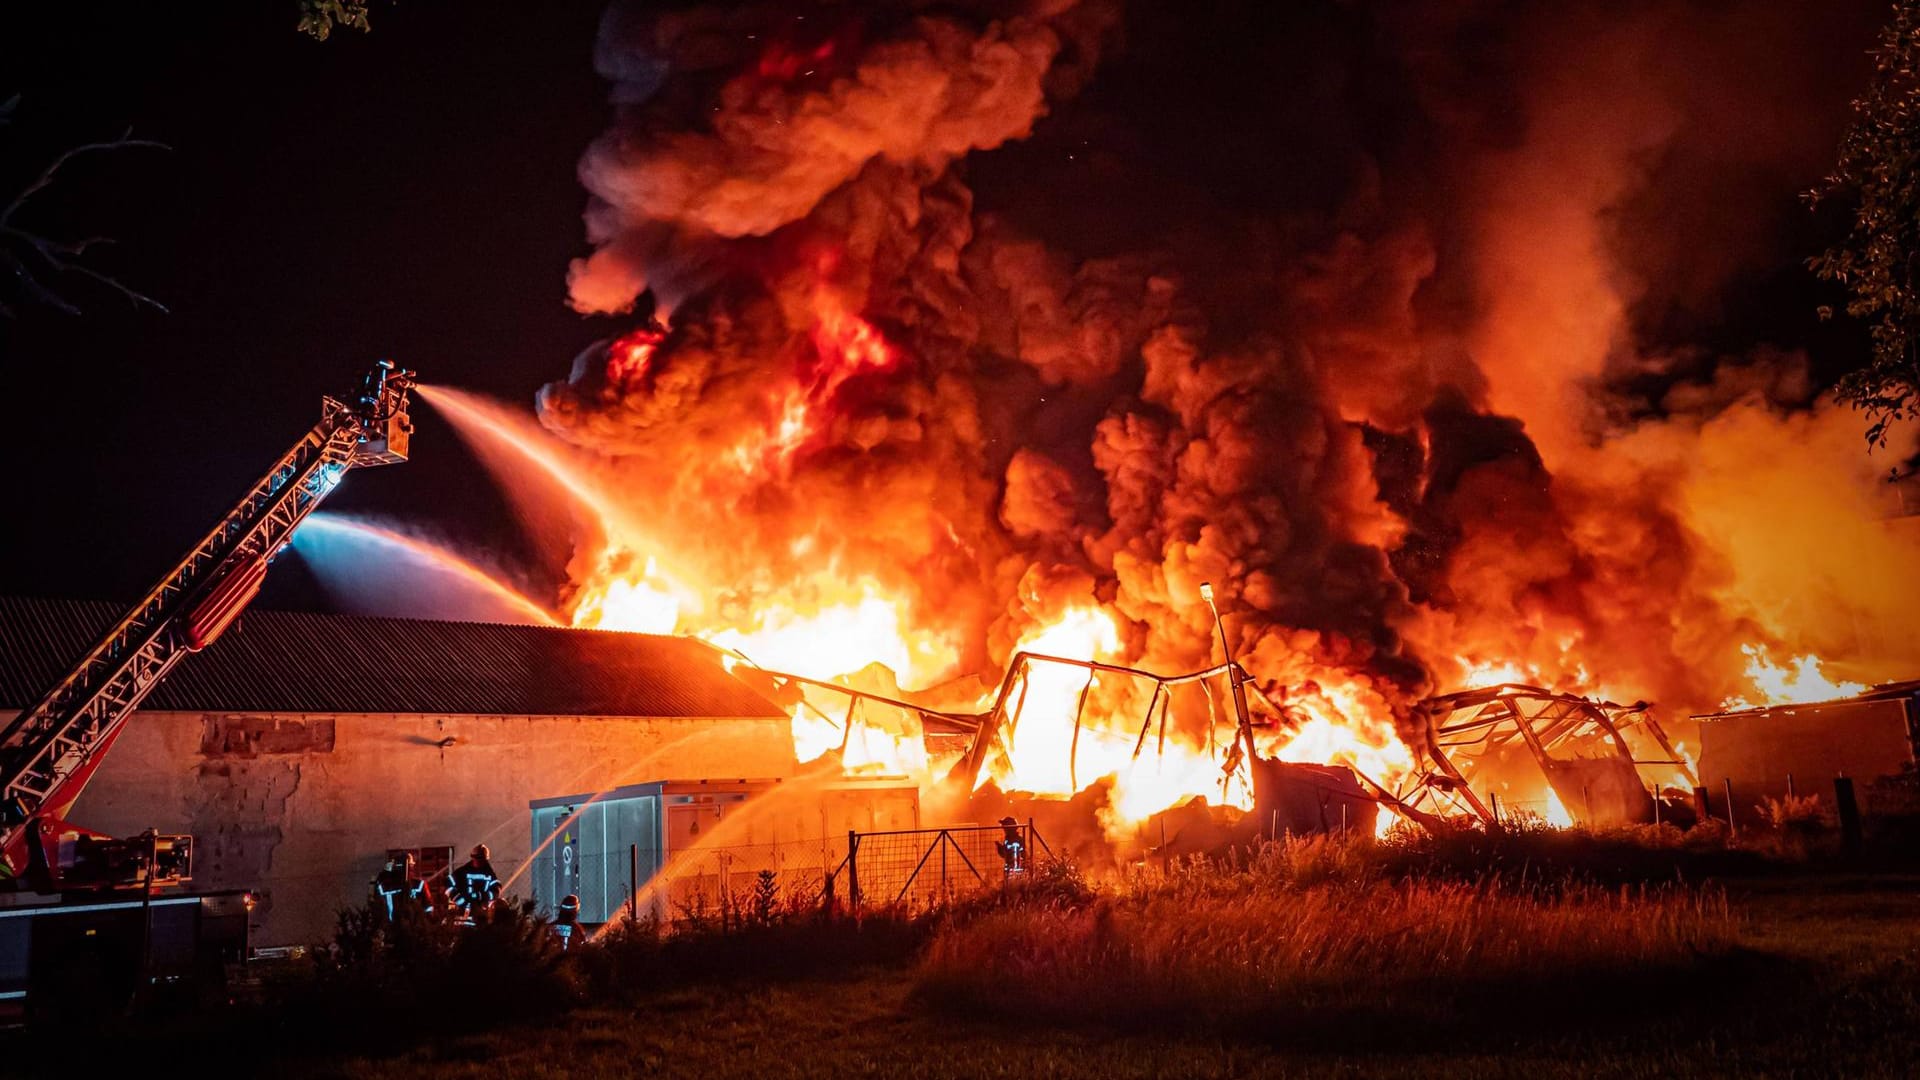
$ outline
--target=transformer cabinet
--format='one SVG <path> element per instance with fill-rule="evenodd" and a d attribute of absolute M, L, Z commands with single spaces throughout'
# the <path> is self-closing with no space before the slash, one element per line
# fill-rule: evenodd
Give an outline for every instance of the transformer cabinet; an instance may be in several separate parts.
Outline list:
<path fill-rule="evenodd" d="M 746 903 L 768 870 L 782 903 L 805 903 L 818 896 L 824 880 L 847 856 L 848 833 L 918 829 L 919 793 L 915 782 L 899 777 L 806 779 L 659 780 L 612 789 L 531 801 L 532 893 L 539 906 L 551 912 L 569 893 L 580 897 L 580 923 L 596 926 L 632 914 L 666 920 L 712 916 Z"/>

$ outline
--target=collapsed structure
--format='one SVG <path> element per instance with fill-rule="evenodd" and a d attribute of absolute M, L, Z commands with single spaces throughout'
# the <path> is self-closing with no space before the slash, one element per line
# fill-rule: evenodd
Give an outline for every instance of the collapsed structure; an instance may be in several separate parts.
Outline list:
<path fill-rule="evenodd" d="M 1484 821 L 1498 821 L 1498 791 L 1522 792 L 1508 804 L 1554 823 L 1599 825 L 1655 821 L 1655 808 L 1642 767 L 1674 772 L 1688 789 L 1697 782 L 1691 765 L 1679 754 L 1645 702 L 1624 706 L 1516 683 L 1504 683 L 1426 699 L 1418 709 L 1423 754 L 1429 766 L 1415 774 L 1396 796 L 1407 808 L 1424 816 L 1443 817 L 1466 814 Z"/>
<path fill-rule="evenodd" d="M 126 833 L 169 822 L 195 834 L 194 878 L 201 887 L 252 889 L 256 942 L 270 946 L 324 940 L 340 907 L 359 903 L 389 850 L 454 852 L 483 840 L 514 873 L 508 891 L 552 903 L 568 890 L 582 895 L 584 922 L 612 918 L 636 891 L 658 913 L 725 878 L 741 894 L 760 868 L 790 871 L 793 857 L 819 849 L 810 872 L 844 858 L 845 834 L 997 817 L 1004 803 L 942 819 L 923 812 L 914 782 L 841 773 L 837 756 L 805 770 L 795 756 L 796 717 L 830 721 L 843 751 L 865 731 L 911 730 L 970 790 L 982 761 L 1010 752 L 1037 683 L 1071 672 L 1077 729 L 1095 676 L 1144 687 L 1124 751 L 1149 763 L 1180 692 L 1195 708 L 1228 714 L 1226 676 L 1243 676 L 1256 741 L 1272 746 L 1288 709 L 1227 664 L 1174 677 L 1113 665 L 1022 655 L 981 713 L 945 711 L 836 683 L 737 665 L 713 647 L 689 638 L 550 628 L 258 611 L 248 614 L 216 649 L 190 656 L 129 723 L 84 802 L 88 819 Z M 1530 813 L 1562 824 L 1652 820 L 1651 784 L 1733 783 L 1758 800 L 1796 771 L 1806 786 L 1837 770 L 1869 780 L 1912 762 L 1920 683 L 1892 685 L 1846 701 L 1700 716 L 1704 750 L 1697 776 L 1644 704 L 1621 706 L 1509 683 L 1431 698 L 1420 707 L 1419 764 L 1393 789 L 1346 765 L 1280 761 L 1221 745 L 1210 759 L 1218 782 L 1245 786 L 1230 829 L 1213 813 L 1174 806 L 1137 829 L 1142 846 L 1178 851 L 1281 833 L 1375 831 L 1377 813 L 1421 822 Z M 14 707 L 118 612 L 114 604 L 0 597 L 0 707 Z M 1068 773 L 1085 749 L 1070 737 L 1059 749 Z M 1052 821 L 1089 808 L 1057 799 Z M 750 800 L 769 809 L 740 815 Z"/>

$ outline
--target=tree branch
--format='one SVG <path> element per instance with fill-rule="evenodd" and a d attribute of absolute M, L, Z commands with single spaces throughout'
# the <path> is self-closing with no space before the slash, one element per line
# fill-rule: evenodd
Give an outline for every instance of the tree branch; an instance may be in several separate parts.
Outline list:
<path fill-rule="evenodd" d="M 89 143 L 70 148 L 58 155 L 38 177 L 19 192 L 0 215 L 0 226 L 9 225 L 12 217 L 28 199 L 51 184 L 62 166 L 74 158 L 83 154 L 129 148 L 151 148 L 171 151 L 171 147 L 158 141 L 131 138 L 131 128 L 112 141 Z"/>
<path fill-rule="evenodd" d="M 108 237 L 95 235 L 72 241 L 55 241 L 13 223 L 17 213 L 34 196 L 52 185 L 65 165 L 80 155 L 131 148 L 172 149 L 161 142 L 133 138 L 130 128 L 113 140 L 76 145 L 57 155 L 37 177 L 18 192 L 0 213 L 0 240 L 10 241 L 9 250 L 0 250 L 0 264 L 8 268 L 25 293 L 35 301 L 69 314 L 79 314 L 79 307 L 59 294 L 50 279 L 67 274 L 81 275 L 122 294 L 136 307 L 145 304 L 165 314 L 166 306 L 109 275 L 75 261 L 92 247 L 112 242 Z M 17 96 L 0 108 L 0 121 L 4 121 L 18 100 Z M 0 319 L 14 315 L 11 306 L 0 304 Z M 34 267 L 27 252 L 42 265 Z"/>
<path fill-rule="evenodd" d="M 57 274 L 73 273 L 89 278 L 120 293 L 136 306 L 145 304 L 162 313 L 170 313 L 165 305 L 110 276 L 65 257 L 78 254 L 94 244 L 107 241 L 98 237 L 63 245 L 9 225 L 0 225 L 0 234 L 24 244 L 36 253 L 51 271 Z M 11 256 L 8 260 L 15 267 L 17 275 L 41 301 L 70 314 L 79 314 L 78 309 L 39 280 L 25 262 Z"/>

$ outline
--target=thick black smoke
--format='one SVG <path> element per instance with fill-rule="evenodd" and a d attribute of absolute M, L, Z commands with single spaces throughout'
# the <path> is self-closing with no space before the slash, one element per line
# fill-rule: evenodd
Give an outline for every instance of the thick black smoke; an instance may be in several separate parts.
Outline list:
<path fill-rule="evenodd" d="M 685 540 L 709 585 L 745 608 L 809 575 L 834 574 L 911 600 L 910 622 L 955 643 L 959 671 L 991 670 L 1022 634 L 1073 604 L 1099 602 L 1122 617 L 1127 658 L 1164 669 L 1199 665 L 1212 650 L 1198 583 L 1215 582 L 1255 672 L 1280 687 L 1340 684 L 1356 706 L 1389 716 L 1468 660 L 1520 660 L 1569 685 L 1709 705 L 1738 674 L 1736 643 L 1780 632 L 1729 596 L 1749 561 L 1687 521 L 1685 446 L 1644 427 L 1672 423 L 1703 439 L 1726 408 L 1799 409 L 1806 399 L 1707 394 L 1766 339 L 1791 348 L 1804 324 L 1741 314 L 1795 254 L 1794 190 L 1819 174 L 1871 32 L 1875 4 L 1812 2 L 1133 4 L 1049 1 L 611 9 L 595 56 L 614 86 L 615 122 L 582 160 L 592 252 L 572 267 L 570 295 L 582 312 L 621 314 L 649 289 L 671 327 L 644 365 L 618 366 L 592 351 L 539 398 L 549 428 L 623 461 L 635 499 Z"/>

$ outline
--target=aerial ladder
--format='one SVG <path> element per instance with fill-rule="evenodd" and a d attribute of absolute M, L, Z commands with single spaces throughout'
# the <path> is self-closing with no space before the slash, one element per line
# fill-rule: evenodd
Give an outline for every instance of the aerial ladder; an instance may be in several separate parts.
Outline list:
<path fill-rule="evenodd" d="M 0 875 L 38 893 L 176 884 L 190 875 L 191 838 L 150 834 L 121 841 L 67 823 L 67 815 L 134 710 L 183 657 L 212 645 L 259 592 L 269 565 L 301 523 L 354 468 L 405 461 L 411 432 L 408 395 L 415 375 L 381 360 L 366 375 L 348 400 L 324 397 L 319 422 L 281 455 L 225 517 L 64 675 L 0 732 Z"/>

